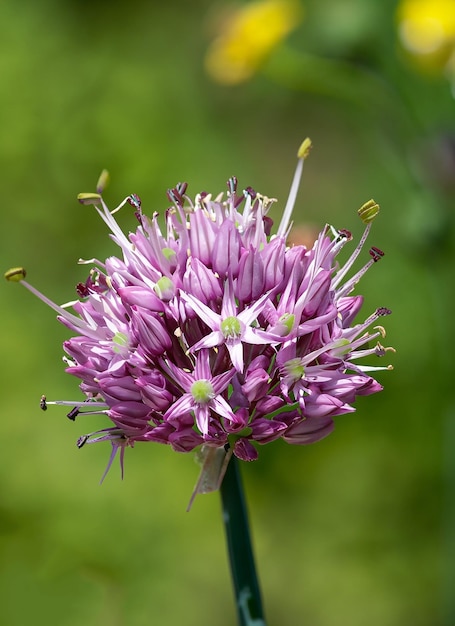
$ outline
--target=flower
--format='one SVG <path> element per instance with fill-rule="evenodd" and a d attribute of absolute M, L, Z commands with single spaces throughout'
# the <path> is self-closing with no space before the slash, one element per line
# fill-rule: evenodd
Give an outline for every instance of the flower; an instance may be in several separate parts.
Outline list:
<path fill-rule="evenodd" d="M 259 335 L 251 325 L 266 306 L 270 293 L 265 293 L 252 305 L 239 312 L 234 291 L 232 276 L 230 274 L 225 282 L 223 298 L 221 308 L 221 315 L 211 309 L 202 301 L 188 293 L 182 292 L 181 297 L 213 331 L 191 347 L 191 352 L 199 349 L 225 345 L 228 351 L 232 363 L 238 372 L 243 373 L 244 363 L 242 341 L 253 345 L 260 343 L 265 344 L 270 343 L 267 339 Z M 238 276 L 238 282 L 242 284 L 242 276 Z M 253 255 L 248 255 L 250 259 L 254 259 Z"/>
<path fill-rule="evenodd" d="M 210 420 L 223 418 L 229 422 L 236 423 L 236 417 L 227 401 L 221 395 L 231 381 L 235 372 L 234 367 L 214 377 L 211 371 L 209 350 L 202 350 L 195 359 L 194 371 L 190 373 L 175 366 L 171 361 L 163 361 L 163 367 L 168 369 L 169 373 L 184 392 L 169 408 L 163 416 L 163 420 L 168 423 L 179 422 L 184 414 L 193 414 L 197 428 L 206 439 L 210 441 Z M 219 438 L 215 436 L 215 443 Z"/>
<path fill-rule="evenodd" d="M 59 307 L 26 281 L 23 267 L 7 271 L 6 279 L 21 283 L 57 312 L 59 320 L 76 335 L 64 342 L 67 372 L 79 378 L 83 401 L 41 401 L 41 408 L 56 404 L 72 407 L 67 416 L 74 421 L 79 414 L 104 414 L 112 425 L 79 438 L 77 446 L 109 440 L 112 449 L 105 475 L 119 451 L 122 474 L 125 449 L 139 442 L 161 442 L 183 453 L 199 448 L 205 463 L 210 459 L 223 469 L 226 449 L 247 462 L 258 457 L 257 447 L 280 438 L 291 444 L 308 444 L 320 440 L 333 430 L 333 417 L 355 410 L 352 405 L 358 395 L 369 395 L 383 389 L 370 373 L 388 368 L 361 364 L 364 357 L 383 356 L 388 350 L 377 341 L 386 335 L 378 320 L 391 312 L 382 306 L 360 323 L 353 323 L 362 306 L 362 296 L 351 294 L 363 274 L 384 255 L 380 248 L 370 247 L 370 258 L 357 272 L 352 272 L 380 207 L 371 199 L 358 210 L 366 230 L 348 260 L 340 267 L 336 256 L 352 239 L 350 232 L 325 226 L 311 249 L 301 245 L 287 246 L 286 241 L 302 171 L 311 143 L 306 139 L 301 147 L 290 195 L 276 234 L 271 234 L 272 222 L 266 213 L 274 201 L 248 188 L 239 194 L 235 177 L 229 179 L 227 198 L 200 192 L 193 201 L 186 193 L 187 185 L 181 183 L 167 192 L 172 205 L 165 211 L 165 230 L 160 227 L 157 212 L 147 218 L 137 194 L 130 195 L 111 213 L 101 195 L 107 174 L 103 173 L 95 193 L 79 194 L 80 203 L 94 205 L 123 254 L 119 257 L 81 262 L 93 265 L 85 281 L 77 285 L 78 300 Z M 123 206 L 132 205 L 140 226 L 127 238 L 113 216 Z M 201 480 L 199 490 L 206 490 L 209 480 Z M 210 484 L 219 485 L 220 477 L 210 477 Z"/>
<path fill-rule="evenodd" d="M 213 41 L 206 55 L 205 64 L 208 74 L 216 81 L 222 84 L 231 85 L 242 83 L 250 79 L 270 54 L 300 22 L 303 11 L 297 0 L 258 0 L 249 3 L 236 10 L 229 16 L 221 34 Z"/>

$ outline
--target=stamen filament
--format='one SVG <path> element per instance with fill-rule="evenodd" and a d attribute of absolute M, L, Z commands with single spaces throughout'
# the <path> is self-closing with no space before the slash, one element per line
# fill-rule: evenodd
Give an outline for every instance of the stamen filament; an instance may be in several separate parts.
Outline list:
<path fill-rule="evenodd" d="M 77 401 L 63 401 L 59 400 L 55 401 L 50 401 L 46 400 L 46 405 L 72 406 L 79 407 L 96 406 L 105 408 L 109 408 L 105 402 L 93 401 L 83 401 L 85 402 Z"/>
<path fill-rule="evenodd" d="M 358 257 L 365 243 L 369 233 L 371 229 L 372 222 L 368 223 L 360 240 L 358 244 L 350 257 L 341 270 L 337 274 L 333 281 L 333 287 L 337 288 L 348 272 Z"/>
<path fill-rule="evenodd" d="M 311 142 L 307 137 L 301 145 L 298 152 L 298 157 L 299 157 L 287 202 L 283 214 L 277 233 L 278 237 L 286 238 L 290 225 L 290 221 L 294 207 L 300 183 L 303 170 L 303 164 L 305 159 L 308 155 L 311 147 Z"/>
<path fill-rule="evenodd" d="M 342 288 L 339 289 L 336 293 L 337 299 L 345 296 L 351 292 L 362 277 L 375 262 L 374 258 L 369 260 L 361 269 L 344 284 Z"/>
<path fill-rule="evenodd" d="M 73 325 L 80 329 L 86 336 L 90 336 L 94 338 L 98 338 L 98 334 L 94 331 L 80 318 L 70 313 L 63 308 L 52 301 L 26 281 L 24 280 L 18 281 L 23 285 L 32 293 L 56 312 L 63 318 Z"/>

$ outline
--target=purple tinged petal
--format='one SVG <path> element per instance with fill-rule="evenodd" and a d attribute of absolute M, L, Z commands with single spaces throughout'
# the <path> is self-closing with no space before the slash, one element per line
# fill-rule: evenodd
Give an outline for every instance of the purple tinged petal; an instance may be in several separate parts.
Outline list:
<path fill-rule="evenodd" d="M 270 378 L 268 372 L 261 368 L 254 370 L 249 369 L 246 380 L 242 387 L 242 392 L 247 398 L 249 402 L 254 402 L 265 396 L 268 390 Z"/>
<path fill-rule="evenodd" d="M 341 317 L 342 323 L 342 327 L 345 328 L 349 327 L 360 310 L 362 306 L 364 300 L 363 296 L 359 296 L 345 297 L 339 298 L 337 302 L 338 311 Z"/>
<path fill-rule="evenodd" d="M 299 325 L 298 330 L 298 336 L 302 336 L 311 333 L 320 329 L 324 326 L 337 319 L 338 315 L 338 309 L 333 305 L 329 305 L 325 313 L 321 315 L 308 320 Z"/>
<path fill-rule="evenodd" d="M 382 386 L 374 379 L 365 375 L 345 375 L 337 372 L 338 375 L 333 376 L 329 379 L 322 382 L 319 386 L 323 393 L 327 393 L 340 399 L 344 402 L 353 403 L 358 395 L 368 395 L 382 391 Z"/>
<path fill-rule="evenodd" d="M 101 478 L 100 483 L 101 484 L 103 483 L 111 467 L 116 455 L 118 451 L 121 446 L 118 442 L 111 441 L 112 449 L 108 462 L 107 466 Z M 121 475 L 123 479 L 124 470 L 123 465 L 123 457 L 122 455 L 121 462 Z"/>
<path fill-rule="evenodd" d="M 232 409 L 225 399 L 220 396 L 214 398 L 210 403 L 210 407 L 218 414 L 226 419 L 231 422 L 235 422 L 236 420 L 235 415 L 232 410 Z"/>
<path fill-rule="evenodd" d="M 214 347 L 219 346 L 223 344 L 225 340 L 223 333 L 220 331 L 214 331 L 204 337 L 191 347 L 190 350 L 192 353 L 201 349 Z"/>
<path fill-rule="evenodd" d="M 172 376 L 176 384 L 180 386 L 184 391 L 189 393 L 192 385 L 194 381 L 194 377 L 188 372 L 180 368 L 170 361 L 164 361 L 164 360 L 160 363 L 166 372 L 167 369 L 169 374 Z"/>
<path fill-rule="evenodd" d="M 251 437 L 253 439 L 259 443 L 264 444 L 271 442 L 282 436 L 283 432 L 289 427 L 286 423 L 280 421 L 263 418 L 259 418 L 252 421 L 250 425 L 252 430 Z"/>
<path fill-rule="evenodd" d="M 168 331 L 162 320 L 158 315 L 149 313 L 147 310 L 137 306 L 132 306 L 133 316 L 131 322 L 135 336 L 139 344 L 141 349 L 144 353 L 153 357 L 160 356 L 172 347 L 172 341 Z"/>
<path fill-rule="evenodd" d="M 243 372 L 244 366 L 243 350 L 243 346 L 241 340 L 237 339 L 238 340 L 230 340 L 226 342 L 226 346 L 228 350 L 230 357 L 232 363 L 235 369 L 239 372 Z"/>
<path fill-rule="evenodd" d="M 210 412 L 208 404 L 203 404 L 194 407 L 195 414 L 197 427 L 198 427 L 200 431 L 203 435 L 207 435 L 209 430 L 209 426 Z"/>
<path fill-rule="evenodd" d="M 176 400 L 163 415 L 163 420 L 177 426 L 181 418 L 195 409 L 195 404 L 193 399 L 190 393 L 186 393 Z"/>
<path fill-rule="evenodd" d="M 314 396 L 310 396 L 305 399 L 304 415 L 309 418 L 316 418 L 339 415 L 354 411 L 352 407 L 344 403 L 344 401 L 328 394 L 319 394 Z"/>
<path fill-rule="evenodd" d="M 165 444 L 169 444 L 169 437 L 174 431 L 175 433 L 175 428 L 170 424 L 166 422 L 158 425 L 144 435 L 143 440 L 146 441 L 152 441 Z"/>
<path fill-rule="evenodd" d="M 99 383 L 97 379 L 98 372 L 95 368 L 79 365 L 77 366 L 70 366 L 65 369 L 66 373 L 73 375 L 77 377 L 82 380 L 85 384 L 91 386 L 91 391 L 95 393 L 95 394 L 99 392 Z"/>
<path fill-rule="evenodd" d="M 325 271 L 320 271 L 311 283 L 306 292 L 304 300 L 305 304 L 303 311 L 302 317 L 311 318 L 318 312 L 328 295 L 331 283 L 331 279 L 330 270 Z"/>
<path fill-rule="evenodd" d="M 217 395 L 222 393 L 227 387 L 235 374 L 235 368 L 231 368 L 223 373 L 211 378 L 211 382 L 213 386 L 214 391 Z"/>
<path fill-rule="evenodd" d="M 202 379 L 207 380 L 211 378 L 211 372 L 209 362 L 209 354 L 207 350 L 203 350 L 197 355 L 194 371 L 193 377 L 194 381 L 200 380 Z"/>
<path fill-rule="evenodd" d="M 222 298 L 222 292 L 219 280 L 210 269 L 205 266 L 199 259 L 193 258 L 183 277 L 182 292 L 190 294 L 205 304 L 214 302 Z"/>
<path fill-rule="evenodd" d="M 119 458 L 120 464 L 121 478 L 123 481 L 124 475 L 124 458 L 126 446 L 128 443 L 127 441 L 126 444 L 120 446 L 120 450 L 119 454 L 120 460 Z M 134 444 L 134 443 L 135 442 L 133 442 L 129 444 L 132 448 Z"/>
<path fill-rule="evenodd" d="M 282 437 L 287 443 L 297 445 L 305 445 L 317 442 L 329 435 L 334 430 L 334 423 L 331 417 L 320 417 L 322 418 L 308 419 L 304 420 L 290 427 Z"/>
<path fill-rule="evenodd" d="M 120 415 L 124 415 L 130 418 L 135 420 L 148 421 L 149 408 L 141 402 L 129 401 L 124 401 L 116 404 L 111 407 L 110 412 L 114 412 Z"/>
<path fill-rule="evenodd" d="M 247 375 L 252 371 L 256 369 L 262 369 L 267 370 L 267 369 L 270 365 L 270 358 L 264 354 L 260 354 L 260 355 L 254 358 L 251 362 L 249 366 L 247 371 Z"/>
<path fill-rule="evenodd" d="M 285 405 L 285 400 L 280 396 L 273 395 L 268 395 L 258 400 L 255 408 L 256 412 L 259 416 L 268 415 Z"/>
<path fill-rule="evenodd" d="M 258 316 L 262 311 L 265 307 L 270 297 L 270 293 L 265 293 L 255 302 L 240 312 L 237 316 L 240 321 L 248 328 L 252 322 L 256 320 Z"/>
<path fill-rule="evenodd" d="M 243 430 L 247 426 L 249 418 L 249 414 L 247 408 L 239 408 L 234 414 L 234 418 L 231 420 L 226 422 L 225 428 L 228 433 L 236 433 Z"/>
<path fill-rule="evenodd" d="M 219 330 L 222 319 L 220 315 L 212 311 L 208 306 L 192 295 L 181 290 L 180 295 L 181 299 L 190 306 L 203 321 L 213 330 Z"/>
<path fill-rule="evenodd" d="M 161 411 L 166 411 L 169 407 L 173 399 L 173 395 L 166 389 L 164 379 L 161 374 L 155 375 L 154 377 L 153 372 L 149 375 L 142 375 L 134 381 L 140 392 L 143 402 L 154 410 Z"/>
<path fill-rule="evenodd" d="M 284 411 L 279 413 L 279 419 L 273 421 L 278 421 L 285 424 L 289 429 L 289 427 L 302 421 L 302 415 L 300 410 L 293 410 L 289 411 Z"/>
<path fill-rule="evenodd" d="M 187 427 L 180 430 L 177 430 L 169 435 L 167 441 L 175 451 L 184 453 L 189 452 L 204 442 L 204 439 L 190 427 Z"/>
<path fill-rule="evenodd" d="M 103 393 L 104 397 L 108 396 L 116 401 L 116 402 L 126 400 L 141 401 L 141 395 L 135 384 L 134 379 L 130 376 L 125 376 L 123 377 L 111 377 L 101 378 L 99 381 L 99 385 Z"/>
<path fill-rule="evenodd" d="M 221 225 L 216 236 L 213 248 L 213 254 L 212 265 L 214 270 L 222 277 L 227 276 L 228 272 L 235 278 L 238 272 L 241 246 L 241 238 L 235 225 L 230 219 L 226 219 Z"/>
<path fill-rule="evenodd" d="M 333 257 L 334 243 L 328 234 L 331 228 L 327 225 L 321 232 L 310 253 L 309 257 L 310 261 L 309 268 L 312 268 L 312 271 L 317 268 L 324 270 L 331 270 L 333 263 L 334 255 Z"/>
<path fill-rule="evenodd" d="M 124 402 L 113 405 L 107 413 L 116 426 L 120 428 L 129 436 L 135 434 L 138 430 L 143 431 L 148 425 L 150 409 L 145 405 L 139 402 Z"/>
<path fill-rule="evenodd" d="M 238 277 L 236 283 L 236 297 L 243 303 L 249 304 L 264 294 L 265 286 L 264 264 L 261 258 L 255 249 L 251 246 L 249 250 L 245 250 L 242 254 L 240 260 Z"/>
<path fill-rule="evenodd" d="M 286 250 L 285 254 L 284 271 L 283 284 L 286 285 L 291 281 L 291 288 L 293 293 L 296 294 L 306 274 L 309 260 L 309 252 L 302 246 L 295 246 Z"/>
<path fill-rule="evenodd" d="M 242 410 L 247 407 L 249 407 L 249 403 L 246 397 L 242 392 L 238 374 L 235 374 L 231 381 L 232 387 L 232 393 L 230 394 L 229 401 L 232 407 L 242 407 Z"/>
<path fill-rule="evenodd" d="M 364 396 L 373 394 L 383 390 L 383 386 L 374 379 L 369 376 L 365 382 L 356 388 L 356 394 L 359 395 Z"/>
<path fill-rule="evenodd" d="M 258 456 L 258 452 L 251 442 L 244 438 L 240 438 L 235 442 L 233 452 L 236 457 L 244 461 L 248 462 L 257 460 Z"/>
<path fill-rule="evenodd" d="M 209 444 L 218 447 L 223 447 L 227 442 L 227 432 L 222 422 L 215 417 L 209 420 L 209 428 L 207 433 L 203 436 L 205 444 Z"/>
<path fill-rule="evenodd" d="M 135 286 L 120 287 L 117 291 L 123 303 L 131 306 L 136 305 L 143 307 L 152 311 L 161 312 L 165 311 L 165 304 L 151 289 Z"/>
<path fill-rule="evenodd" d="M 197 209 L 189 215 L 189 220 L 190 224 L 189 233 L 190 246 L 192 257 L 197 258 L 204 264 L 210 267 L 212 260 L 212 253 L 215 240 L 215 232 L 213 224 L 202 209 Z"/>
<path fill-rule="evenodd" d="M 106 374 L 111 375 L 117 377 L 125 376 L 131 373 L 131 369 L 130 364 L 119 356 L 118 360 L 114 357 L 109 364 L 108 368 L 105 371 Z"/>
<path fill-rule="evenodd" d="M 285 253 L 285 243 L 283 239 L 277 237 L 267 244 L 261 252 L 261 256 L 263 260 L 265 280 L 264 290 L 269 291 L 273 289 L 277 289 L 282 283 L 284 275 Z"/>
<path fill-rule="evenodd" d="M 236 317 L 237 313 L 237 306 L 233 284 L 232 275 L 229 275 L 227 279 L 224 282 L 224 289 L 222 305 L 221 316 L 222 320 L 229 317 Z"/>

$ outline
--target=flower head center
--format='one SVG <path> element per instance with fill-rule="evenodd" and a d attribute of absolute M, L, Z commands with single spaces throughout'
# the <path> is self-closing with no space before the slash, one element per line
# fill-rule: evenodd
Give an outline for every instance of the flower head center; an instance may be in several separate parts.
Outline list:
<path fill-rule="evenodd" d="M 237 317 L 233 316 L 229 316 L 223 320 L 220 326 L 220 329 L 226 339 L 233 339 L 238 338 L 241 334 L 241 325 L 240 321 Z"/>
<path fill-rule="evenodd" d="M 191 387 L 190 391 L 194 401 L 198 404 L 206 404 L 215 397 L 214 388 L 210 381 L 205 379 L 201 379 L 194 382 Z"/>

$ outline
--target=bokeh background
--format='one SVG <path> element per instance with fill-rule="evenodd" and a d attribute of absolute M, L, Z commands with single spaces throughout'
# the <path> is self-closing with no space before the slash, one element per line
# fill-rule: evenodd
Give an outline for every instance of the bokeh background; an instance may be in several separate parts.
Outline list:
<path fill-rule="evenodd" d="M 242 467 L 269 624 L 327 626 L 452 626 L 455 622 L 455 406 L 453 398 L 453 225 L 455 165 L 455 3 L 446 1 L 306 0 L 250 16 L 244 3 L 194 1 L 2 0 L 0 7 L 0 254 L 3 268 L 25 265 L 30 282 L 60 303 L 75 298 L 74 285 L 85 277 L 86 268 L 76 260 L 117 253 L 94 209 L 76 203 L 77 192 L 92 191 L 102 167 L 110 169 L 111 183 L 105 195 L 112 207 L 133 191 L 141 196 L 146 212 L 167 208 L 166 188 L 188 180 L 190 193 L 224 190 L 227 178 L 235 173 L 240 183 L 279 200 L 274 216 L 284 207 L 300 142 L 308 134 L 314 142 L 295 213 L 297 236 L 302 237 L 329 222 L 358 234 L 363 230 L 355 210 L 372 196 L 382 207 L 370 240 L 387 254 L 361 282 L 366 315 L 380 305 L 392 308 L 386 343 L 398 349 L 386 358 L 396 369 L 378 374 L 385 392 L 359 401 L 356 413 L 337 418 L 335 433 L 317 445 L 298 448 L 279 442 L 261 448 L 258 462 Z M 99 484 L 110 450 L 109 444 L 76 449 L 77 436 L 106 425 L 87 417 L 69 423 L 62 408 L 39 411 L 39 399 L 80 399 L 76 380 L 64 374 L 61 344 L 68 332 L 56 322 L 54 313 L 21 287 L 5 282 L 1 287 L 1 323 L 0 600 L 2 623 L 69 626 L 228 625 L 236 623 L 217 493 L 198 497 L 190 513 L 184 512 L 199 471 L 192 458 L 151 443 L 127 451 L 125 481 L 115 464 L 101 488 Z M 126 230 L 135 228 L 135 219 L 127 209 L 118 218 Z"/>

